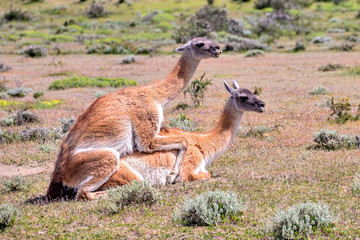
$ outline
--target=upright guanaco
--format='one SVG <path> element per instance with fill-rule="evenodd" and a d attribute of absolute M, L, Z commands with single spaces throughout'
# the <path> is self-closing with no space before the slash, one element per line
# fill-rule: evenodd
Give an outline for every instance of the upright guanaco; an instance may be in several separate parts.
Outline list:
<path fill-rule="evenodd" d="M 159 135 L 166 137 L 185 137 L 188 143 L 188 148 L 185 154 L 184 159 L 180 167 L 180 173 L 175 182 L 184 182 L 211 178 L 210 174 L 206 169 L 207 166 L 226 151 L 235 136 L 238 129 L 244 112 L 249 111 L 253 111 L 262 113 L 265 109 L 265 103 L 259 99 L 250 91 L 244 88 L 240 88 L 234 80 L 232 88 L 225 83 L 225 87 L 230 94 L 229 98 L 216 127 L 207 133 L 200 133 L 190 132 L 178 129 L 169 129 L 165 128 L 161 129 Z M 98 197 L 106 194 L 106 189 L 117 186 L 123 185 L 135 180 L 141 181 L 145 181 L 153 185 L 162 185 L 166 184 L 166 178 L 175 164 L 177 155 L 177 150 L 170 150 L 168 151 L 155 152 L 149 154 L 136 151 L 129 155 L 122 157 L 119 163 L 119 169 L 112 175 L 108 181 L 97 189 L 99 191 L 93 193 L 92 197 Z M 76 179 L 83 179 L 87 177 L 86 173 L 77 172 Z M 98 170 L 98 166 L 93 166 Z"/>
<path fill-rule="evenodd" d="M 61 145 L 59 154 L 47 193 L 48 199 L 54 199 L 62 196 L 63 186 L 67 186 L 78 189 L 76 199 L 92 199 L 92 191 L 97 189 L 109 179 L 119 168 L 119 162 L 122 156 L 132 153 L 135 149 L 141 152 L 151 153 L 157 151 L 177 150 L 177 155 L 174 167 L 168 176 L 168 182 L 172 184 L 179 173 L 179 167 L 187 147 L 187 140 L 181 136 L 158 136 L 163 118 L 163 107 L 182 92 L 191 79 L 201 60 L 213 57 L 217 58 L 221 53 L 220 46 L 202 38 L 196 38 L 175 50 L 183 53 L 174 69 L 163 79 L 147 85 L 129 88 L 125 88 L 99 98 L 80 116 Z"/>

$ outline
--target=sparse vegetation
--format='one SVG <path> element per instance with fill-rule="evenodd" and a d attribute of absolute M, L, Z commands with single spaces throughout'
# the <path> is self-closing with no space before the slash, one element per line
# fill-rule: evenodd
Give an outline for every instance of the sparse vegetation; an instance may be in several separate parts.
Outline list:
<path fill-rule="evenodd" d="M 47 56 L 48 54 L 46 47 L 42 46 L 35 46 L 31 45 L 29 48 L 24 51 L 24 54 L 30 57 L 40 57 Z"/>
<path fill-rule="evenodd" d="M 325 231 L 334 225 L 334 217 L 330 211 L 328 206 L 322 204 L 306 203 L 302 203 L 293 206 L 289 208 L 285 211 L 282 211 L 275 215 L 272 219 L 274 225 L 272 229 L 275 238 L 280 239 L 297 239 L 306 238 L 313 234 L 317 231 Z"/>
<path fill-rule="evenodd" d="M 323 65 L 318 68 L 319 71 L 327 72 L 328 71 L 335 71 L 343 68 L 343 65 L 339 64 L 326 64 L 328 65 Z"/>
<path fill-rule="evenodd" d="M 190 119 L 184 114 L 178 114 L 180 115 L 176 118 L 170 118 L 170 126 L 175 128 L 179 128 L 188 131 L 198 131 L 199 129 L 198 125 Z"/>
<path fill-rule="evenodd" d="M 293 50 L 295 52 L 304 51 L 306 48 L 305 44 L 302 42 L 297 42 Z"/>
<path fill-rule="evenodd" d="M 245 55 L 245 57 L 253 57 L 263 55 L 265 55 L 265 52 L 261 50 L 257 49 L 252 49 L 254 50 L 248 50 Z"/>
<path fill-rule="evenodd" d="M 8 192 L 23 191 L 27 191 L 32 183 L 27 177 L 21 175 L 17 175 L 17 176 L 11 178 L 7 180 L 0 180 L 0 184 L 3 186 L 2 191 L 3 192 Z"/>
<path fill-rule="evenodd" d="M 325 129 L 321 129 L 320 131 L 315 134 L 315 139 L 313 140 L 317 143 L 316 144 L 315 146 L 311 146 L 310 148 L 330 151 L 331 150 L 337 150 L 341 148 L 352 149 L 360 148 L 360 135 L 350 136 L 352 135 L 343 135 L 339 134 L 335 131 L 333 131 Z"/>
<path fill-rule="evenodd" d="M 268 133 L 275 131 L 279 128 L 279 125 L 275 125 L 274 127 L 264 126 L 260 126 L 252 127 L 251 125 L 251 129 L 245 134 L 245 137 L 249 137 L 251 136 L 263 138 L 267 132 Z"/>
<path fill-rule="evenodd" d="M 0 207 L 0 232 L 1 232 L 6 228 L 12 226 L 15 222 L 17 215 L 18 211 L 17 210 L 14 206 L 6 204 L 1 204 Z"/>
<path fill-rule="evenodd" d="M 86 13 L 89 18 L 97 18 L 104 17 L 106 14 L 104 5 L 103 5 L 99 2 L 93 1 L 89 9 Z"/>
<path fill-rule="evenodd" d="M 109 190 L 108 193 L 109 199 L 104 201 L 106 209 L 111 213 L 115 214 L 120 212 L 124 207 L 137 204 L 150 206 L 156 202 L 161 199 L 161 195 L 159 191 L 148 184 L 144 182 L 133 181 L 129 184 Z"/>
<path fill-rule="evenodd" d="M 348 72 L 350 75 L 359 76 L 360 74 L 360 66 L 356 66 L 354 67 L 350 67 L 348 71 Z"/>
<path fill-rule="evenodd" d="M 60 119 L 62 131 L 64 133 L 68 132 L 73 124 L 75 123 L 76 119 L 76 118 L 72 116 L 73 117 L 66 118 L 62 118 Z"/>
<path fill-rule="evenodd" d="M 28 12 L 27 11 L 23 11 L 20 9 L 12 9 L 12 8 L 7 12 L 5 13 L 3 17 L 3 21 L 7 22 L 14 21 L 29 21 L 31 18 Z"/>
<path fill-rule="evenodd" d="M 49 87 L 49 90 L 59 90 L 69 88 L 91 87 L 117 87 L 132 86 L 137 85 L 137 82 L 123 78 L 116 78 L 96 77 L 92 78 L 88 77 L 77 76 L 73 76 L 65 79 L 53 81 Z"/>
<path fill-rule="evenodd" d="M 310 95 L 321 95 L 329 93 L 329 91 L 325 88 L 323 86 L 319 86 L 310 91 L 309 92 Z"/>
<path fill-rule="evenodd" d="M 31 89 L 20 87 L 15 87 L 15 88 L 7 90 L 6 93 L 8 96 L 13 97 L 23 97 L 27 95 L 31 90 Z"/>
<path fill-rule="evenodd" d="M 333 121 L 339 124 L 344 124 L 348 121 L 356 121 L 360 119 L 360 103 L 357 107 L 357 111 L 355 115 L 353 115 L 349 112 L 352 110 L 352 106 L 349 102 L 349 99 L 347 98 L 340 99 L 340 101 L 334 101 L 336 100 L 332 97 L 330 101 L 330 110 L 332 111 L 329 117 L 328 118 L 329 121 Z"/>
<path fill-rule="evenodd" d="M 8 117 L 1 120 L 0 123 L 1 127 L 2 126 L 23 125 L 29 123 L 31 123 L 39 121 L 38 116 L 37 116 L 33 113 L 27 110 L 22 110 L 18 112 L 15 115 L 11 114 Z"/>
<path fill-rule="evenodd" d="M 355 178 L 354 179 L 352 186 L 352 191 L 355 196 L 360 197 L 360 174 L 357 173 Z M 360 138 L 359 141 L 360 143 Z"/>
<path fill-rule="evenodd" d="M 4 72 L 9 71 L 12 69 L 11 67 L 2 63 L 0 63 L 0 72 Z M 1 91 L 1 87 L 0 89 Z"/>
<path fill-rule="evenodd" d="M 240 201 L 235 193 L 227 192 L 216 191 L 212 192 L 207 192 L 202 194 L 198 196 L 194 199 L 189 199 L 181 204 L 178 208 L 174 215 L 174 221 L 182 225 L 187 226 L 197 225 L 198 226 L 211 226 L 216 225 L 221 222 L 226 218 L 229 218 L 233 220 L 237 220 L 239 216 L 243 215 L 244 207 L 244 203 Z"/>
<path fill-rule="evenodd" d="M 134 55 L 129 55 L 131 56 L 126 57 L 121 60 L 121 64 L 128 64 L 135 63 L 136 59 L 135 59 Z"/>
<path fill-rule="evenodd" d="M 203 101 L 205 93 L 206 90 L 208 85 L 211 85 L 212 79 L 204 79 L 204 76 L 207 74 L 205 73 L 199 78 L 201 79 L 195 79 L 195 80 L 191 82 L 190 86 L 187 87 L 184 91 L 184 96 L 186 96 L 186 93 L 189 93 L 194 107 L 199 107 L 200 105 Z"/>
<path fill-rule="evenodd" d="M 260 96 L 261 95 L 263 90 L 262 87 L 258 87 L 256 85 L 253 93 L 258 96 Z"/>
<path fill-rule="evenodd" d="M 33 94 L 33 98 L 37 99 L 38 98 L 39 98 L 44 95 L 44 92 L 40 91 L 38 91 Z"/>

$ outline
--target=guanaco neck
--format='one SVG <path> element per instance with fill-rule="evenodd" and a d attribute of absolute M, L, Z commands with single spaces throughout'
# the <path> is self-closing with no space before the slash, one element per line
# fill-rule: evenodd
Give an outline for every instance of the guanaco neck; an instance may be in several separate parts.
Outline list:
<path fill-rule="evenodd" d="M 210 131 L 205 138 L 207 138 L 210 143 L 205 145 L 210 149 L 204 149 L 206 153 L 205 159 L 207 160 L 206 165 L 208 165 L 218 156 L 225 152 L 232 142 L 235 136 L 240 125 L 241 119 L 243 115 L 243 112 L 236 110 L 232 98 L 230 97 L 220 117 L 217 127 Z"/>
<path fill-rule="evenodd" d="M 201 61 L 192 57 L 190 49 L 186 49 L 183 53 L 178 62 L 172 71 L 163 79 L 155 82 L 144 87 L 150 90 L 156 99 L 156 101 L 164 107 L 165 105 L 173 99 L 180 93 L 183 91 L 190 81 L 192 77 L 200 62 Z"/>

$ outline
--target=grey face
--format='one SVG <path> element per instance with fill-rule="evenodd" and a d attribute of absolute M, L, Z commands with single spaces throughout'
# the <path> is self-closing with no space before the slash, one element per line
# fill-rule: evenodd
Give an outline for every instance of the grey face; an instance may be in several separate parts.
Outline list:
<path fill-rule="evenodd" d="M 224 80 L 224 83 L 225 87 L 230 94 L 232 99 L 234 103 L 235 108 L 239 111 L 253 111 L 261 113 L 265 111 L 265 103 L 259 99 L 258 100 L 257 96 L 247 89 L 243 88 L 239 88 L 238 84 L 234 80 L 233 84 L 234 88 L 231 88 Z"/>
<path fill-rule="evenodd" d="M 187 43 L 183 46 L 176 49 L 177 52 L 182 52 L 186 50 L 187 49 L 189 49 L 192 55 L 195 59 L 200 59 L 198 60 L 209 58 L 218 58 L 221 53 L 220 45 L 212 42 L 211 41 L 204 38 L 194 38 Z"/>

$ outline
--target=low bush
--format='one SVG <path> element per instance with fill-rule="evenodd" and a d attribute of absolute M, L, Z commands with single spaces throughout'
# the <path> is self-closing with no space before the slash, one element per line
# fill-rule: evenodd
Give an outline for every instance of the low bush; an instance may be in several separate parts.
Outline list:
<path fill-rule="evenodd" d="M 351 67 L 348 69 L 348 73 L 351 75 L 358 76 L 360 75 L 360 66 L 354 66 L 356 67 Z"/>
<path fill-rule="evenodd" d="M 292 206 L 285 211 L 281 211 L 272 218 L 273 224 L 272 230 L 274 235 L 276 239 L 300 239 L 307 238 L 318 230 L 326 230 L 334 225 L 334 216 L 330 213 L 329 208 L 325 205 L 320 205 L 312 203 L 303 203 Z"/>
<path fill-rule="evenodd" d="M 321 44 L 329 42 L 333 41 L 332 40 L 332 38 L 331 37 L 323 36 L 316 36 L 318 37 L 314 37 L 312 40 L 312 43 L 317 44 Z"/>
<path fill-rule="evenodd" d="M 0 184 L 4 186 L 3 187 L 2 192 L 8 192 L 23 191 L 27 191 L 32 183 L 27 177 L 21 175 L 17 175 L 17 176 L 10 178 L 12 179 L 4 180 L 0 180 Z"/>
<path fill-rule="evenodd" d="M 6 228 L 12 226 L 15 222 L 17 215 L 17 210 L 14 206 L 6 204 L 1 204 L 0 207 L 0 231 L 2 231 Z"/>
<path fill-rule="evenodd" d="M 188 131 L 198 131 L 199 129 L 198 125 L 190 119 L 184 114 L 178 114 L 180 115 L 176 118 L 170 118 L 170 126 L 174 128 L 179 128 Z"/>
<path fill-rule="evenodd" d="M 340 64 L 326 64 L 328 65 L 323 65 L 318 68 L 319 71 L 324 71 L 322 72 L 331 71 L 335 71 L 343 68 L 344 66 Z"/>
<path fill-rule="evenodd" d="M 348 41 L 344 41 L 338 44 L 332 45 L 328 48 L 331 50 L 347 51 L 351 51 L 356 44 Z"/>
<path fill-rule="evenodd" d="M 24 51 L 24 54 L 30 57 L 40 57 L 47 56 L 48 53 L 46 47 L 42 46 L 35 46 L 31 45 L 29 48 Z"/>
<path fill-rule="evenodd" d="M 139 182 L 135 180 L 129 184 L 109 190 L 108 193 L 109 198 L 105 202 L 105 207 L 110 213 L 115 214 L 121 211 L 125 207 L 129 205 L 141 204 L 142 205 L 151 205 L 160 200 L 161 196 L 159 191 L 148 184 L 143 182 Z"/>
<path fill-rule="evenodd" d="M 349 99 L 345 98 L 340 100 L 341 101 L 335 101 L 333 97 L 332 97 L 330 101 L 330 110 L 332 111 L 328 118 L 328 121 L 333 121 L 339 124 L 343 124 L 347 122 L 348 121 L 356 121 L 360 119 L 360 103 L 357 107 L 357 111 L 355 115 L 353 115 L 349 112 L 352 110 L 352 106 L 349 102 Z"/>
<path fill-rule="evenodd" d="M 258 96 L 260 96 L 261 95 L 263 90 L 262 87 L 258 87 L 256 85 L 253 93 Z"/>
<path fill-rule="evenodd" d="M 102 96 L 107 94 L 108 93 L 101 91 L 99 91 L 95 93 L 95 97 L 98 98 Z"/>
<path fill-rule="evenodd" d="M 315 133 L 315 137 L 314 140 L 316 143 L 316 145 L 310 147 L 310 149 L 318 149 L 330 151 L 331 150 L 337 150 L 341 148 L 352 149 L 359 148 L 360 146 L 360 136 L 358 135 L 354 136 L 348 135 L 343 135 L 339 134 L 335 131 L 333 131 L 325 129 L 321 129 L 319 132 Z"/>
<path fill-rule="evenodd" d="M 33 98 L 37 99 L 38 98 L 44 95 L 44 92 L 40 91 L 38 91 L 33 94 Z"/>
<path fill-rule="evenodd" d="M 357 173 L 352 185 L 352 191 L 355 196 L 360 197 L 360 174 Z"/>
<path fill-rule="evenodd" d="M 267 45 L 260 42 L 259 41 L 247 38 L 237 37 L 230 37 L 226 43 L 224 49 L 224 51 L 235 51 L 235 52 L 252 50 L 255 49 L 263 50 L 267 50 L 268 48 L 268 46 Z"/>
<path fill-rule="evenodd" d="M 174 215 L 174 221 L 182 225 L 187 226 L 197 225 L 200 226 L 211 226 L 216 225 L 220 222 L 224 221 L 225 218 L 229 218 L 232 220 L 237 220 L 237 218 L 243 214 L 244 207 L 244 203 L 238 200 L 237 194 L 229 192 L 214 191 L 204 193 L 198 196 L 194 199 L 189 199 L 181 204 L 176 211 Z"/>
<path fill-rule="evenodd" d="M 252 49 L 254 50 L 248 50 L 245 55 L 245 57 L 254 57 L 262 55 L 265 55 L 265 52 L 262 50 L 256 49 Z"/>
<path fill-rule="evenodd" d="M 4 72 L 8 71 L 12 69 L 11 67 L 2 63 L 0 63 L 0 72 Z"/>
<path fill-rule="evenodd" d="M 304 51 L 306 48 L 305 44 L 302 42 L 297 42 L 293 50 L 295 52 Z"/>
<path fill-rule="evenodd" d="M 136 59 L 135 59 L 134 55 L 129 55 L 131 56 L 126 57 L 121 60 L 121 64 L 128 64 L 135 63 Z"/>
<path fill-rule="evenodd" d="M 62 118 L 60 119 L 62 132 L 65 133 L 69 131 L 72 125 L 76 122 L 76 118 L 72 116 L 73 117 L 66 118 Z"/>
<path fill-rule="evenodd" d="M 21 110 L 14 115 L 12 114 L 10 114 L 10 116 L 1 120 L 0 123 L 1 126 L 22 125 L 39 121 L 38 117 L 33 113 L 29 111 L 25 110 Z"/>
<path fill-rule="evenodd" d="M 104 5 L 101 4 L 101 3 L 93 1 L 89 9 L 87 10 L 86 15 L 90 18 L 97 18 L 104 17 L 106 14 Z"/>
<path fill-rule="evenodd" d="M 325 88 L 323 86 L 319 86 L 313 89 L 314 90 L 309 91 L 309 94 L 314 95 L 321 95 L 329 93 L 329 91 Z"/>
<path fill-rule="evenodd" d="M 6 12 L 3 17 L 3 21 L 7 22 L 14 21 L 29 21 L 31 18 L 28 12 L 27 11 L 23 11 L 20 9 L 10 9 L 9 12 Z"/>
<path fill-rule="evenodd" d="M 189 86 L 183 91 L 185 97 L 187 93 L 189 93 L 194 107 L 199 107 L 202 102 L 203 102 L 204 96 L 206 90 L 208 85 L 211 85 L 212 79 L 204 79 L 204 76 L 207 74 L 205 73 L 199 78 L 201 79 L 195 79 L 195 80 L 191 82 L 190 86 Z"/>
<path fill-rule="evenodd" d="M 123 78 L 116 78 L 96 77 L 92 78 L 88 77 L 78 76 L 74 76 L 65 79 L 57 80 L 51 83 L 49 87 L 49 90 L 57 90 L 71 88 L 92 87 L 116 87 L 133 86 L 137 85 L 137 82 Z"/>
<path fill-rule="evenodd" d="M 27 95 L 31 90 L 32 89 L 20 87 L 15 87 L 15 88 L 7 90 L 6 93 L 8 96 L 13 97 L 23 97 Z"/>
<path fill-rule="evenodd" d="M 250 136 L 263 138 L 267 132 L 268 133 L 272 132 L 279 129 L 279 125 L 275 125 L 274 127 L 264 126 L 257 126 L 253 128 L 251 125 L 251 129 L 245 134 L 245 137 L 250 137 Z"/>
<path fill-rule="evenodd" d="M 179 109 L 184 110 L 186 110 L 184 109 L 191 107 L 186 103 L 181 103 L 177 104 L 174 108 L 174 110 L 181 110 Z"/>

